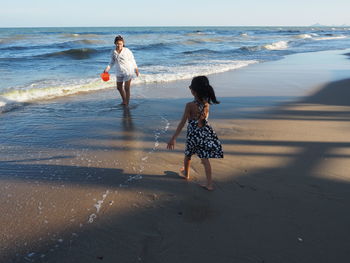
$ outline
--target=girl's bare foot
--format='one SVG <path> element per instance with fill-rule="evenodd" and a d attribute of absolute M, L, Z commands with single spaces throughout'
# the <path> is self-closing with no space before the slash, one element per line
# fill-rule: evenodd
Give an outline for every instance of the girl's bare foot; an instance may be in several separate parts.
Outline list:
<path fill-rule="evenodd" d="M 201 187 L 208 191 L 213 191 L 214 190 L 213 186 L 204 185 L 200 185 Z"/>
<path fill-rule="evenodd" d="M 187 176 L 185 172 L 185 168 L 183 166 L 180 170 L 180 177 L 186 180 L 189 180 L 189 176 Z"/>

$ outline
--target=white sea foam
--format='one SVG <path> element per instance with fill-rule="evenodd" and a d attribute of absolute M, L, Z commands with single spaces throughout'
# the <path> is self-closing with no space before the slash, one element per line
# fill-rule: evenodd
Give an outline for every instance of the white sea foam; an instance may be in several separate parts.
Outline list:
<path fill-rule="evenodd" d="M 109 190 L 105 190 L 107 191 L 102 195 L 102 199 L 97 201 L 97 202 L 94 206 L 96 209 L 96 213 L 94 213 L 89 216 L 88 223 L 93 223 L 95 218 L 97 218 L 97 214 L 98 214 L 102 206 L 102 205 L 106 198 L 109 193 L 110 193 Z"/>
<path fill-rule="evenodd" d="M 347 38 L 347 37 L 343 35 L 338 35 L 340 36 L 328 36 L 324 37 L 314 38 L 314 40 L 327 40 L 342 39 Z"/>
<path fill-rule="evenodd" d="M 312 35 L 308 34 L 299 34 L 301 35 L 296 35 L 295 38 L 300 39 L 308 39 L 312 38 Z"/>
<path fill-rule="evenodd" d="M 277 41 L 279 42 L 275 42 L 271 44 L 264 45 L 263 48 L 270 50 L 280 50 L 287 49 L 288 47 L 288 42 L 286 41 Z"/>
<path fill-rule="evenodd" d="M 178 67 L 154 66 L 148 69 L 154 72 L 159 72 L 154 74 L 146 74 L 142 75 L 133 82 L 136 83 L 159 83 L 170 82 L 178 80 L 189 79 L 197 75 L 208 75 L 218 73 L 220 73 L 245 67 L 251 64 L 257 63 L 259 62 L 255 60 L 239 61 L 235 60 L 229 61 L 224 61 L 219 60 L 215 61 L 210 61 L 210 63 L 197 66 L 190 65 Z"/>
<path fill-rule="evenodd" d="M 253 51 L 259 51 L 263 49 L 272 50 L 283 50 L 288 48 L 288 41 L 277 41 L 279 42 L 270 43 L 272 44 L 267 44 L 259 46 L 244 46 L 239 49 L 255 52 Z"/>
<path fill-rule="evenodd" d="M 121 183 L 120 187 L 126 187 L 133 181 L 143 179 L 142 174 L 144 171 L 144 167 L 145 169 L 144 163 L 148 160 L 150 155 L 154 153 L 157 149 L 159 147 L 160 143 L 159 141 L 161 136 L 167 132 L 170 126 L 170 122 L 165 117 L 161 116 L 162 124 L 163 125 L 161 128 L 154 131 L 154 147 L 148 152 L 146 156 L 141 157 L 141 160 L 140 165 L 138 169 L 138 174 L 129 176 L 127 180 L 122 184 Z M 136 166 L 135 169 L 137 170 Z"/>
<path fill-rule="evenodd" d="M 97 90 L 104 89 L 110 86 L 110 84 L 104 83 L 101 81 L 96 79 L 88 83 L 80 84 L 71 84 L 67 85 L 61 84 L 56 84 L 56 86 L 53 82 L 50 86 L 44 87 L 39 87 L 43 85 L 35 85 L 33 84 L 28 87 L 17 89 L 14 88 L 10 90 L 0 93 L 0 113 L 5 112 L 31 102 L 39 100 L 44 100 L 76 94 L 81 92 L 85 92 Z"/>
<path fill-rule="evenodd" d="M 40 100 L 45 100 L 72 95 L 80 93 L 100 90 L 113 87 L 115 86 L 115 78 L 112 73 L 110 82 L 104 82 L 98 78 L 86 80 L 80 80 L 69 83 L 63 83 L 44 81 L 33 84 L 26 87 L 14 88 L 0 93 L 0 113 L 5 112 L 32 102 Z M 142 71 L 155 72 L 151 74 L 142 74 L 132 82 L 135 84 L 160 83 L 172 82 L 177 80 L 188 79 L 200 74 L 205 75 L 219 73 L 241 68 L 259 62 L 254 60 L 244 61 L 223 61 L 217 60 L 219 61 L 211 61 L 210 64 L 193 66 L 191 65 L 176 67 L 157 66 L 149 67 L 144 69 L 140 68 L 141 73 Z"/>

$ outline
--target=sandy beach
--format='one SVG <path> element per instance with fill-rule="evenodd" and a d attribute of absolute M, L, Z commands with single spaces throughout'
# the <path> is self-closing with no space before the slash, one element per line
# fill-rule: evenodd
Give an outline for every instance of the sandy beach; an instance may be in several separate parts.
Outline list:
<path fill-rule="evenodd" d="M 116 90 L 106 90 L 56 100 L 35 103 L 1 115 L 0 189 L 1 202 L 0 209 L 0 262 L 147 262 L 158 263 L 168 262 L 297 263 L 348 262 L 350 241 L 348 231 L 350 219 L 350 136 L 349 67 L 348 50 L 291 55 L 283 60 L 254 65 L 247 68 L 209 76 L 221 103 L 211 108 L 210 122 L 223 143 L 225 158 L 212 161 L 215 191 L 208 192 L 198 186 L 206 179 L 199 158 L 193 158 L 192 177 L 188 182 L 180 178 L 178 171 L 182 164 L 185 132 L 180 137 L 174 151 L 166 151 L 166 142 L 174 131 L 183 111 L 183 105 L 191 99 L 188 89 L 189 81 L 168 82 L 166 90 L 161 88 L 162 84 L 148 84 L 148 92 L 134 99 L 129 109 L 118 106 Z M 71 111 L 71 104 L 80 104 L 81 111 Z"/>

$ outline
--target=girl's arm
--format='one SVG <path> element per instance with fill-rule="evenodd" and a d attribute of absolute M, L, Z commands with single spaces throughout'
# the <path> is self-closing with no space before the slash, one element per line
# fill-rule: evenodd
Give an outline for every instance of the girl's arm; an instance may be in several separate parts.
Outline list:
<path fill-rule="evenodd" d="M 167 149 L 173 150 L 174 149 L 177 136 L 179 135 L 183 128 L 189 116 L 190 106 L 189 108 L 189 104 L 190 103 L 186 104 L 185 110 L 182 118 L 174 134 L 170 140 L 169 141 L 167 145 Z"/>

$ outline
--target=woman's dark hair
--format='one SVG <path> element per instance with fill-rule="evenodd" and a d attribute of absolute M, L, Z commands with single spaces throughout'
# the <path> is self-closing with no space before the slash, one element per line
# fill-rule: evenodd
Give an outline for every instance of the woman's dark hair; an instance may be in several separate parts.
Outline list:
<path fill-rule="evenodd" d="M 120 35 L 118 35 L 115 37 L 114 44 L 118 43 L 117 42 L 117 41 L 121 41 L 125 44 L 124 38 Z"/>
<path fill-rule="evenodd" d="M 217 101 L 213 87 L 209 84 L 209 79 L 205 76 L 198 76 L 193 78 L 191 82 L 190 89 L 194 91 L 196 94 L 199 100 L 203 101 L 207 101 L 210 104 L 215 103 L 213 104 L 218 104 L 221 102 Z"/>

